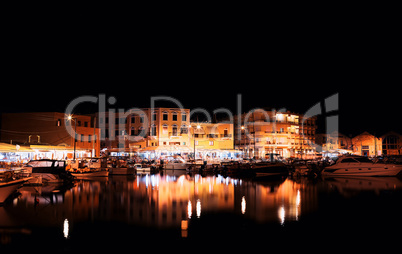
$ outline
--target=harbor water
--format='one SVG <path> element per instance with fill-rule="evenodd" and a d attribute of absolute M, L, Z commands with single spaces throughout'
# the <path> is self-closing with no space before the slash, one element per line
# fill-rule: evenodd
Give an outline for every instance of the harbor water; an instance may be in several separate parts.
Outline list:
<path fill-rule="evenodd" d="M 260 181 L 254 181 L 214 175 L 187 174 L 183 171 L 167 171 L 153 175 L 148 174 L 133 176 L 111 176 L 77 181 L 70 185 L 23 186 L 17 194 L 0 207 L 0 249 L 11 250 L 27 250 L 56 253 L 61 252 L 113 250 L 133 252 L 175 250 L 182 252 L 201 250 L 247 250 L 265 248 L 272 250 L 303 250 L 320 252 L 331 250 L 370 250 L 373 246 L 391 250 L 399 246 L 402 221 L 402 183 L 399 178 L 387 177 L 309 179 L 304 177 L 295 179 L 285 177 Z"/>

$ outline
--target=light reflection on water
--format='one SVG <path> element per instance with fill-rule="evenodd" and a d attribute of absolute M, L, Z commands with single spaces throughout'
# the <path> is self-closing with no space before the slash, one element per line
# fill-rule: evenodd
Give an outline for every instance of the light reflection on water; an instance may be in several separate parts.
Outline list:
<path fill-rule="evenodd" d="M 303 183 L 297 183 L 289 179 L 277 180 L 260 184 L 238 179 L 220 176 L 183 175 L 157 175 L 140 175 L 133 179 L 122 177 L 89 181 L 80 181 L 72 188 L 63 192 L 58 190 L 57 186 L 37 187 L 24 187 L 20 189 L 21 196 L 13 201 L 12 207 L 7 207 L 11 214 L 29 219 L 28 224 L 34 223 L 55 223 L 60 219 L 64 225 L 81 221 L 118 221 L 130 224 L 139 224 L 160 227 L 180 227 L 182 219 L 201 218 L 203 214 L 224 212 L 228 212 L 245 216 L 259 222 L 269 222 L 276 221 L 282 224 L 287 220 L 296 220 L 302 212 L 300 188 L 305 188 Z M 314 207 L 315 197 L 309 194 L 307 210 Z M 56 220 L 47 220 L 50 213 Z"/>
<path fill-rule="evenodd" d="M 60 235 L 66 239 L 74 238 L 74 226 L 88 221 L 94 225 L 101 222 L 123 223 L 127 225 L 158 229 L 166 229 L 171 228 L 179 230 L 177 237 L 191 237 L 192 223 L 200 220 L 206 222 L 215 216 L 222 214 L 234 216 L 232 223 L 236 223 L 235 219 L 247 219 L 261 225 L 269 223 L 285 227 L 288 222 L 297 222 L 304 216 L 318 209 L 318 192 L 323 190 L 338 193 L 342 196 L 349 197 L 362 190 L 377 192 L 384 190 L 393 190 L 401 188 L 401 180 L 394 178 L 342 179 L 332 179 L 316 183 L 304 178 L 298 180 L 286 179 L 276 179 L 260 183 L 220 176 L 208 176 L 180 174 L 139 175 L 135 178 L 120 177 L 100 178 L 93 181 L 78 181 L 73 187 L 63 190 L 54 185 L 42 187 L 24 187 L 20 189 L 21 195 L 10 203 L 0 207 L 0 227 L 11 227 L 27 229 L 38 227 L 59 228 Z M 198 224 L 197 229 L 203 229 Z"/>

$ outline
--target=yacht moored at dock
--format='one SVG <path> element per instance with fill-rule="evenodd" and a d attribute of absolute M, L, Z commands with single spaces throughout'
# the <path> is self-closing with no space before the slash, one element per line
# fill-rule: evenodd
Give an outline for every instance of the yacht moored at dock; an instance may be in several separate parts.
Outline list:
<path fill-rule="evenodd" d="M 71 175 L 77 178 L 82 179 L 90 178 L 95 177 L 107 177 L 109 174 L 110 173 L 106 170 L 102 169 L 98 169 L 92 170 L 93 169 L 89 170 L 81 170 L 73 172 L 71 172 Z"/>
<path fill-rule="evenodd" d="M 165 168 L 167 170 L 186 170 L 188 167 L 187 163 L 184 159 L 180 158 L 176 158 L 166 163 Z"/>
<path fill-rule="evenodd" d="M 23 168 L 27 173 L 32 175 L 32 177 L 36 178 L 41 177 L 44 183 L 56 183 L 70 181 L 74 179 L 70 172 L 66 171 L 66 161 L 62 160 L 42 159 L 40 160 L 32 160 L 26 164 Z"/>
<path fill-rule="evenodd" d="M 101 166 L 101 159 L 99 158 L 82 158 L 71 162 L 71 164 L 67 166 L 69 172 L 75 177 L 81 179 L 85 179 L 95 177 L 106 177 L 110 174 L 107 168 L 102 169 Z"/>
<path fill-rule="evenodd" d="M 143 167 L 143 165 L 138 163 L 134 165 L 135 169 L 136 169 L 137 173 L 144 173 L 151 172 L 151 167 Z"/>
<path fill-rule="evenodd" d="M 21 177 L 17 176 L 14 174 L 14 170 L 4 170 L 0 169 L 0 205 L 25 182 L 32 178 L 33 177 Z"/>
<path fill-rule="evenodd" d="M 402 170 L 402 165 L 398 164 L 386 163 L 375 163 L 366 157 L 360 156 L 346 156 L 338 158 L 336 164 L 326 167 L 322 172 L 322 176 L 395 176 L 399 174 Z"/>

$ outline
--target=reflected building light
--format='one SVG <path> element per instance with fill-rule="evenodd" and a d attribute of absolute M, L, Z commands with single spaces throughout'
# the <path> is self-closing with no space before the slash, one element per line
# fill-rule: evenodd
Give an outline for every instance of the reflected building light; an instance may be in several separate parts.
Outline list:
<path fill-rule="evenodd" d="M 199 198 L 196 203 L 196 212 L 197 218 L 200 218 L 201 212 L 201 202 Z"/>
<path fill-rule="evenodd" d="M 296 206 L 300 206 L 301 201 L 301 197 L 300 190 L 297 191 L 296 202 Z"/>
<path fill-rule="evenodd" d="M 186 220 L 182 220 L 181 223 L 181 237 L 184 238 L 188 237 L 188 221 Z"/>
<path fill-rule="evenodd" d="M 191 219 L 192 213 L 192 205 L 190 199 L 188 202 L 187 210 L 188 214 L 188 218 Z"/>
<path fill-rule="evenodd" d="M 182 174 L 177 180 L 177 182 L 181 185 L 179 186 L 183 186 L 185 178 L 184 174 L 183 176 Z M 176 179 L 177 178 L 173 179 L 176 180 Z"/>
<path fill-rule="evenodd" d="M 63 225 L 63 234 L 66 239 L 68 238 L 69 232 L 69 224 L 68 219 L 65 219 Z"/>
<path fill-rule="evenodd" d="M 218 177 L 216 179 L 216 184 L 221 184 L 223 182 L 224 178 L 222 175 L 218 175 Z"/>
<path fill-rule="evenodd" d="M 245 196 L 243 196 L 241 202 L 241 210 L 242 214 L 245 214 L 246 210 L 246 201 Z"/>
<path fill-rule="evenodd" d="M 151 175 L 151 176 L 150 178 L 152 187 L 156 187 L 155 186 L 159 187 L 159 177 L 155 177 L 155 175 Z"/>
<path fill-rule="evenodd" d="M 299 217 L 299 212 L 301 201 L 301 197 L 300 190 L 297 191 L 296 200 L 296 205 L 295 209 L 296 213 L 296 221 L 298 221 Z"/>
<path fill-rule="evenodd" d="M 188 228 L 188 221 L 186 220 L 182 220 L 181 223 L 181 229 L 183 230 L 187 230 Z"/>
<path fill-rule="evenodd" d="M 278 215 L 280 222 L 281 225 L 284 225 L 285 219 L 285 210 L 284 206 L 281 206 L 278 211 Z"/>

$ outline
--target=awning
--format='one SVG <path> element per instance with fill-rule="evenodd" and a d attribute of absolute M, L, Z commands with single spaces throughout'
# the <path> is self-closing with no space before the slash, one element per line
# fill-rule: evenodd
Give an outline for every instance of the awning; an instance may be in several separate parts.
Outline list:
<path fill-rule="evenodd" d="M 113 152 L 120 152 L 131 153 L 136 152 L 140 149 L 138 148 L 128 147 L 130 148 L 113 148 L 108 151 Z"/>
<path fill-rule="evenodd" d="M 11 152 L 32 152 L 32 151 L 29 147 L 17 145 L 4 143 L 0 143 L 0 152 L 6 153 Z"/>
<path fill-rule="evenodd" d="M 206 127 L 206 132 L 209 134 L 219 134 L 219 133 L 216 126 L 212 126 L 210 127 Z"/>
<path fill-rule="evenodd" d="M 201 128 L 194 128 L 194 134 L 205 134 L 205 129 L 204 131 L 203 127 L 199 127 Z"/>
<path fill-rule="evenodd" d="M 161 145 L 163 146 L 158 146 L 148 147 L 141 149 L 141 152 L 152 151 L 161 151 L 178 152 L 190 152 L 193 150 L 187 146 L 181 145 Z"/>
<path fill-rule="evenodd" d="M 49 152 L 53 150 L 74 150 L 74 148 L 70 146 L 61 146 L 43 145 L 30 145 L 30 148 L 34 150 L 38 150 L 42 152 Z M 78 150 L 83 150 L 81 149 L 75 149 Z"/>

